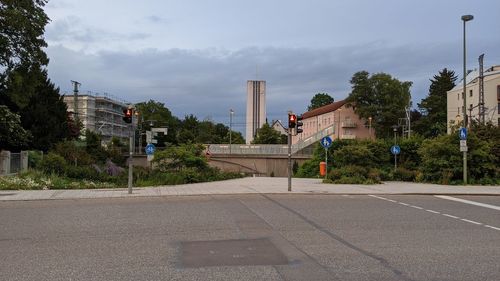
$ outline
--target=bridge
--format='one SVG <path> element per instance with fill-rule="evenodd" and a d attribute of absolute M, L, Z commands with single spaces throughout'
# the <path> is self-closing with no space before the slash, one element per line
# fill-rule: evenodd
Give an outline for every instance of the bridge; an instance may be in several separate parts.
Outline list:
<path fill-rule="evenodd" d="M 288 172 L 288 146 L 281 144 L 253 144 L 249 145 L 237 144 L 207 144 L 207 154 L 210 166 L 219 168 L 225 171 L 248 173 L 260 176 L 267 176 L 286 177 Z M 313 135 L 292 145 L 291 149 L 292 153 L 292 162 L 295 165 L 301 165 L 312 157 L 314 147 L 313 145 L 324 137 L 335 134 L 335 126 L 334 125 L 324 129 Z"/>

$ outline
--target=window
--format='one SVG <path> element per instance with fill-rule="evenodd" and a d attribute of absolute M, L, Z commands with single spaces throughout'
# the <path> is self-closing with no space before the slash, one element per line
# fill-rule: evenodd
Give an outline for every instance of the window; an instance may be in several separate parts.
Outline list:
<path fill-rule="evenodd" d="M 471 89 L 469 92 L 469 96 L 472 97 L 473 95 L 473 91 Z"/>
<path fill-rule="evenodd" d="M 464 92 L 462 92 L 462 99 L 464 99 Z"/>
<path fill-rule="evenodd" d="M 497 88 L 497 99 L 500 103 L 500 85 L 498 85 Z"/>
<path fill-rule="evenodd" d="M 460 94 L 457 94 L 457 100 L 460 100 Z"/>
<path fill-rule="evenodd" d="M 497 107 L 498 109 L 498 114 L 500 114 L 500 100 Z"/>

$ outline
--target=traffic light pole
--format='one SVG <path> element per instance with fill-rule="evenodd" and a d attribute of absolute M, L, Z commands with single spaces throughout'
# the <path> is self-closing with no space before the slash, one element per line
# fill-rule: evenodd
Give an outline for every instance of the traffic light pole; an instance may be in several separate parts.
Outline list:
<path fill-rule="evenodd" d="M 133 162 L 132 164 L 133 159 L 134 139 L 132 132 L 133 130 L 133 123 L 130 127 L 129 134 L 129 165 L 128 176 L 128 194 L 132 194 L 133 172 Z"/>
<path fill-rule="evenodd" d="M 291 181 L 292 174 L 292 170 L 291 151 L 291 145 L 292 139 L 291 128 L 288 128 L 288 191 L 291 192 L 292 190 L 292 179 Z"/>

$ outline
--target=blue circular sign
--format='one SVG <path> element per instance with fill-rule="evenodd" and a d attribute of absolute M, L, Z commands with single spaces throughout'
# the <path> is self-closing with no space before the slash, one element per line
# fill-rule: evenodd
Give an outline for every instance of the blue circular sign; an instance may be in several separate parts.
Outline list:
<path fill-rule="evenodd" d="M 149 155 L 153 155 L 156 149 L 154 145 L 155 144 L 151 144 L 151 143 L 147 145 L 145 149 L 146 154 Z"/>
<path fill-rule="evenodd" d="M 321 144 L 325 149 L 330 147 L 332 144 L 332 139 L 328 136 L 326 136 L 322 138 L 320 142 Z"/>
<path fill-rule="evenodd" d="M 393 145 L 391 148 L 391 153 L 394 155 L 396 155 L 400 154 L 401 150 L 399 146 L 397 145 Z"/>

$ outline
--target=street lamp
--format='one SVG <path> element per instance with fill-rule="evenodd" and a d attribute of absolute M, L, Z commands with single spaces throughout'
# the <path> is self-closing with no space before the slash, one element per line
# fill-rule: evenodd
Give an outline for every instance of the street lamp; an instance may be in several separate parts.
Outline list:
<path fill-rule="evenodd" d="M 463 79 L 463 115 L 464 117 L 463 122 L 463 126 L 465 129 L 468 125 L 467 107 L 466 102 L 466 75 L 467 77 L 466 68 L 466 22 L 474 19 L 472 18 L 475 18 L 471 15 L 463 15 L 461 18 L 463 22 L 463 74 L 464 72 Z M 463 151 L 463 180 L 465 186 L 467 183 L 467 151 Z"/>
<path fill-rule="evenodd" d="M 337 139 L 340 139 L 340 127 L 341 125 L 340 122 L 341 124 L 340 119 L 341 121 L 340 114 L 342 109 L 340 107 L 338 110 L 338 126 Z"/>
<path fill-rule="evenodd" d="M 466 97 L 466 75 L 467 77 L 466 68 L 466 22 L 472 20 L 474 16 L 470 15 L 463 15 L 461 18 L 463 22 L 463 117 L 464 115 L 463 123 L 463 127 L 468 127 L 468 118 L 469 118 L 466 111 L 467 110 Z"/>
<path fill-rule="evenodd" d="M 232 147 L 231 149 L 232 143 L 232 119 L 234 112 L 234 110 L 232 109 L 230 109 L 230 123 L 229 140 L 230 143 L 229 148 L 229 154 L 233 153 L 232 152 Z"/>
<path fill-rule="evenodd" d="M 371 116 L 368 118 L 369 122 L 369 137 L 371 141 L 372 138 L 371 128 L 372 122 L 372 118 Z"/>

